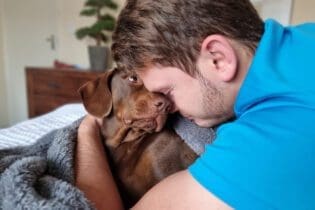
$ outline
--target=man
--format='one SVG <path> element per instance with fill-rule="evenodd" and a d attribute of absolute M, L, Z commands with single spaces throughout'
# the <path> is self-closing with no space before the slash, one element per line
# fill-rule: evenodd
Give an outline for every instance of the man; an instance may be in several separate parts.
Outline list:
<path fill-rule="evenodd" d="M 113 37 L 113 56 L 118 65 L 136 71 L 139 76 L 150 91 L 163 93 L 173 101 L 175 109 L 183 115 L 203 127 L 214 126 L 234 117 L 234 120 L 223 124 L 219 127 L 216 140 L 212 145 L 208 145 L 205 152 L 188 170 L 180 172 L 166 179 L 152 189 L 135 205 L 134 209 L 307 209 L 315 209 L 315 168 L 314 164 L 315 144 L 315 130 L 312 125 L 315 118 L 315 87 L 313 83 L 315 68 L 313 63 L 315 46 L 315 24 L 308 24 L 292 27 L 284 27 L 271 19 L 264 23 L 248 0 L 129 0 L 120 15 L 117 27 Z M 81 139 L 90 138 L 81 128 Z M 87 120 L 88 127 L 94 124 Z"/>

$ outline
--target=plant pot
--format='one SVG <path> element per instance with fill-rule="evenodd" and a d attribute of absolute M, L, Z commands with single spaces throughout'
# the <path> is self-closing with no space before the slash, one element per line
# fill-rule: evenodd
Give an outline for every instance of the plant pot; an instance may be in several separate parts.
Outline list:
<path fill-rule="evenodd" d="M 89 54 L 90 66 L 92 71 L 103 71 L 107 70 L 110 66 L 109 65 L 110 55 L 110 51 L 108 47 L 104 46 L 89 46 L 88 49 Z"/>

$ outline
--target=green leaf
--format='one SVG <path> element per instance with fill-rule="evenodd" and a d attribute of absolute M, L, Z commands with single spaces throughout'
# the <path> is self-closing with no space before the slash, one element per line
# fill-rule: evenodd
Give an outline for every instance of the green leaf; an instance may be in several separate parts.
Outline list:
<path fill-rule="evenodd" d="M 114 2 L 111 0 L 88 0 L 87 2 L 86 0 L 85 6 L 93 7 L 96 8 L 100 9 L 105 8 L 109 8 L 115 10 L 118 8 L 118 5 Z"/>
<path fill-rule="evenodd" d="M 102 20 L 104 30 L 111 31 L 113 31 L 115 28 L 115 21 L 109 20 Z"/>
<path fill-rule="evenodd" d="M 101 7 L 101 1 L 99 0 L 88 0 L 85 2 L 85 6 L 95 7 L 99 8 L 97 7 Z"/>
<path fill-rule="evenodd" d="M 87 36 L 89 36 L 92 32 L 93 34 L 93 29 L 92 31 L 90 27 L 84 27 L 79 29 L 75 32 L 75 34 L 78 39 L 82 39 L 86 37 Z"/>
<path fill-rule="evenodd" d="M 104 21 L 108 21 L 115 22 L 116 20 L 115 19 L 112 15 L 106 14 L 104 16 L 103 14 L 100 18 L 100 20 Z"/>
<path fill-rule="evenodd" d="M 92 8 L 90 9 L 85 9 L 82 11 L 81 11 L 80 15 L 85 16 L 93 16 L 97 14 L 97 10 Z"/>
<path fill-rule="evenodd" d="M 102 2 L 103 7 L 107 7 L 111 9 L 116 10 L 118 7 L 118 5 L 114 2 L 111 0 L 101 0 Z"/>
<path fill-rule="evenodd" d="M 103 31 L 104 30 L 109 31 L 113 31 L 115 27 L 115 19 L 108 15 L 107 15 L 105 16 L 104 16 L 94 24 L 92 25 L 91 30 L 94 32 L 98 31 L 99 32 Z"/>

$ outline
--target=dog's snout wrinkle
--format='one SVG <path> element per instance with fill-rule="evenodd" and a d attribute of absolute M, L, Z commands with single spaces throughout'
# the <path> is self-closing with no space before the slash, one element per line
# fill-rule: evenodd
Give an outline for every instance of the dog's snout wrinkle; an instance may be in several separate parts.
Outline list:
<path fill-rule="evenodd" d="M 161 106 L 159 111 L 161 111 L 159 112 L 169 113 L 171 109 L 171 103 L 170 102 L 166 102 L 162 105 L 164 106 Z"/>
<path fill-rule="evenodd" d="M 159 97 L 153 100 L 155 101 L 153 103 L 156 108 L 158 112 L 169 112 L 171 103 L 166 99 L 161 97 Z"/>
<path fill-rule="evenodd" d="M 164 106 L 162 105 L 165 104 L 161 101 L 157 101 L 156 103 L 155 101 L 155 106 L 158 107 Z"/>

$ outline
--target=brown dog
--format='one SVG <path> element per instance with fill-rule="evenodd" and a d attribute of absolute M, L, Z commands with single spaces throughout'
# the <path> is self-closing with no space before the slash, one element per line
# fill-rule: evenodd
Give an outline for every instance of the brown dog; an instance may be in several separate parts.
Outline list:
<path fill-rule="evenodd" d="M 79 89 L 85 108 L 89 113 L 102 121 L 101 130 L 103 136 L 105 140 L 105 144 L 109 151 L 110 158 L 113 163 L 113 172 L 116 176 L 118 185 L 122 194 L 123 199 L 129 208 L 132 205 L 146 192 L 153 186 L 161 180 L 169 175 L 186 168 L 198 157 L 174 131 L 163 127 L 166 121 L 168 113 L 172 109 L 171 104 L 163 95 L 149 92 L 135 74 L 121 70 L 115 69 L 105 73 L 95 81 L 89 82 Z"/>

